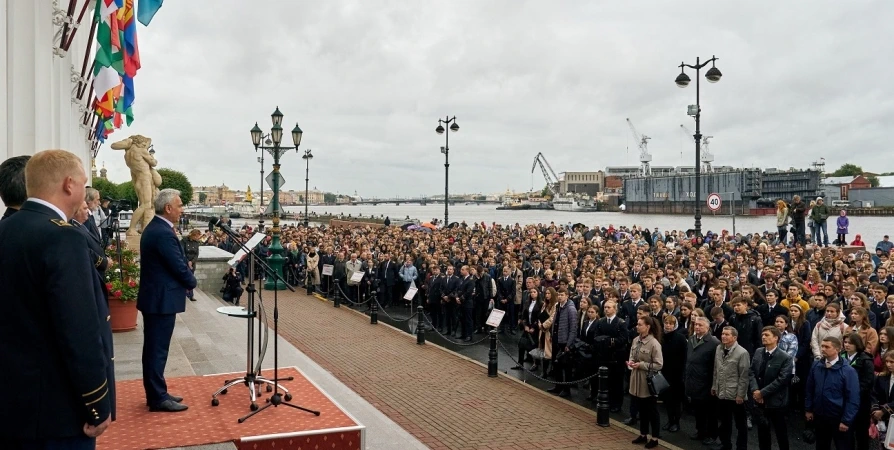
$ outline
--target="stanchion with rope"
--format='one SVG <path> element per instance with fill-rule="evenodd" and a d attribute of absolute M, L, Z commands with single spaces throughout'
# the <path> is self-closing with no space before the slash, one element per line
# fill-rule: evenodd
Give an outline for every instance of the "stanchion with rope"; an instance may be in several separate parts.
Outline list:
<path fill-rule="evenodd" d="M 518 361 L 499 339 L 496 340 L 503 352 L 518 366 L 522 367 L 523 371 L 537 379 L 544 382 L 565 386 L 565 385 L 572 386 L 593 379 L 599 375 L 598 371 L 591 375 L 581 379 L 572 381 L 558 381 L 550 380 L 544 377 L 542 377 L 531 371 L 522 364 L 524 363 Z"/>
<path fill-rule="evenodd" d="M 421 305 L 417 307 L 417 322 L 416 331 L 417 341 L 417 345 L 421 345 L 425 344 L 425 325 L 424 327 L 425 320 L 419 320 L 418 317 L 425 317 L 423 308 Z"/>
<path fill-rule="evenodd" d="M 378 302 L 376 301 L 371 303 L 370 318 L 370 324 L 375 325 L 378 323 Z"/>
<path fill-rule="evenodd" d="M 341 302 L 341 289 L 339 281 L 339 279 L 335 278 L 334 281 L 334 285 L 337 289 L 334 295 L 333 306 L 336 308 L 340 308 Z M 330 290 L 332 290 L 332 287 L 330 287 Z"/>
<path fill-rule="evenodd" d="M 463 347 L 478 345 L 485 340 L 489 339 L 489 336 L 485 336 L 485 337 L 477 341 L 467 343 L 454 341 L 451 337 L 447 336 L 442 333 L 436 328 L 432 324 L 427 316 L 423 315 L 424 319 L 431 327 L 433 331 L 444 339 L 451 344 Z"/>
<path fill-rule="evenodd" d="M 490 343 L 489 355 L 488 364 L 488 377 L 492 378 L 497 377 L 498 368 L 497 353 L 497 329 L 491 329 L 489 333 Z"/>
<path fill-rule="evenodd" d="M 610 427 L 610 411 L 609 400 L 608 375 L 609 371 L 606 366 L 601 366 L 598 370 L 598 375 L 599 381 L 597 399 L 597 425 L 603 427 Z"/>

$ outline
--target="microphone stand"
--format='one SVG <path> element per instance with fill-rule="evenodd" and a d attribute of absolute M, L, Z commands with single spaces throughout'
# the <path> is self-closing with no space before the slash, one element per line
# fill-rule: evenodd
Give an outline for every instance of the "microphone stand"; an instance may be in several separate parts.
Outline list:
<path fill-rule="evenodd" d="M 247 348 L 246 371 L 244 377 L 224 381 L 224 386 L 212 394 L 212 406 L 219 406 L 218 395 L 226 394 L 229 388 L 243 383 L 248 389 L 251 401 L 250 408 L 253 412 L 259 409 L 256 401 L 259 393 L 256 389 L 256 385 L 266 384 L 268 392 L 273 391 L 273 387 L 278 380 L 268 380 L 261 375 L 261 365 L 264 352 L 259 341 L 257 366 L 255 366 L 254 355 L 254 318 L 258 317 L 255 307 L 255 291 L 256 293 L 254 274 L 255 262 L 268 268 L 240 239 L 238 235 L 228 226 L 219 222 L 217 226 L 226 233 L 232 241 L 238 244 L 249 257 L 249 282 L 246 289 L 248 293 L 248 306 L 245 313 L 239 313 L 227 314 L 231 316 L 248 319 L 247 334 Z M 260 342 L 262 329 L 259 325 L 258 338 Z M 294 377 L 287 377 L 286 381 L 291 381 Z M 260 306 L 263 312 L 263 305 Z"/>
<path fill-rule="evenodd" d="M 268 399 L 268 403 L 258 410 L 253 401 L 254 406 L 249 414 L 239 419 L 237 423 L 242 423 L 258 413 L 270 407 L 286 406 L 320 416 L 321 412 L 287 402 L 292 401 L 292 396 L 287 389 L 279 384 L 278 369 L 278 290 L 274 289 L 274 376 L 273 380 L 267 380 L 260 376 L 260 370 L 255 378 L 274 386 L 274 394 Z M 256 261 L 266 274 L 283 283 L 290 291 L 295 292 L 295 288 L 290 285 L 274 270 L 265 262 L 260 258 L 256 258 Z M 243 249 L 247 248 L 238 239 L 238 235 L 228 226 L 224 225 L 220 227 L 238 242 Z M 291 380 L 295 377 L 288 377 L 287 380 Z M 284 395 L 280 394 L 280 390 L 284 391 Z"/>

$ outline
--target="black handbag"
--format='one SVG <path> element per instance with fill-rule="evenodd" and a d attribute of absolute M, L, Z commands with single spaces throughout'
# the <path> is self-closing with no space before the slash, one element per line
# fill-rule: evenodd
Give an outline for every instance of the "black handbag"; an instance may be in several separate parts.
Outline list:
<path fill-rule="evenodd" d="M 669 383 L 660 371 L 650 371 L 646 375 L 648 389 L 652 396 L 660 396 L 670 387 Z"/>

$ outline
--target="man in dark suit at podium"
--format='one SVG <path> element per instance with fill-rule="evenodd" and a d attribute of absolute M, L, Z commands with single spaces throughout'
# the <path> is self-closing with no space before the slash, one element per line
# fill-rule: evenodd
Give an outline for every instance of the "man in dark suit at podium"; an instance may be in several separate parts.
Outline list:
<path fill-rule="evenodd" d="M 186 410 L 187 406 L 181 403 L 182 398 L 168 393 L 164 373 L 177 313 L 185 312 L 185 302 L 187 290 L 196 288 L 197 283 L 192 271 L 188 268 L 186 258 L 174 228 L 182 213 L 182 203 L 179 190 L 163 189 L 157 195 L 154 205 L 156 215 L 143 231 L 140 244 L 141 270 L 141 280 L 136 308 L 142 313 L 144 325 L 144 340 L 142 356 L 144 388 L 150 412 L 176 412 Z"/>
<path fill-rule="evenodd" d="M 0 222 L 0 285 L 4 286 L 3 299 L 4 310 L 0 318 L 0 373 L 11 374 L 30 385 L 27 389 L 12 388 L 0 390 L 0 437 L 4 449 L 95 450 L 95 438 L 103 433 L 111 422 L 113 405 L 112 380 L 107 378 L 111 358 L 103 347 L 103 331 L 109 331 L 106 313 L 100 320 L 99 304 L 104 302 L 96 282 L 98 278 L 84 238 L 68 221 L 84 202 L 87 177 L 79 157 L 62 149 L 36 153 L 26 165 L 25 172 L 28 198 L 17 213 Z"/>

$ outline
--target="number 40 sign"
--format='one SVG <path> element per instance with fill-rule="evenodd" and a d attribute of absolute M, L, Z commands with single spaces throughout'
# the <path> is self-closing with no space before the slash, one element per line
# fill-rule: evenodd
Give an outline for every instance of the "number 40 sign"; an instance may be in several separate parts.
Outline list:
<path fill-rule="evenodd" d="M 722 202 L 720 195 L 716 193 L 712 193 L 707 197 L 706 202 L 708 208 L 712 211 L 717 211 L 721 208 Z"/>

